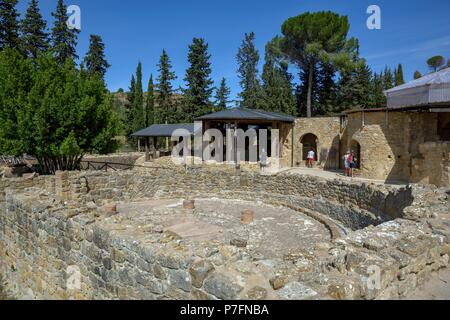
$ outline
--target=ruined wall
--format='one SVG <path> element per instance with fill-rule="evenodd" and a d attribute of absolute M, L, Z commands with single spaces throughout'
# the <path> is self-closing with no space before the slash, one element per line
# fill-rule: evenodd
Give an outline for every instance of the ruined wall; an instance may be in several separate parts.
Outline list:
<path fill-rule="evenodd" d="M 446 144 L 440 141 L 439 127 L 448 114 L 404 112 L 368 112 L 364 113 L 359 112 L 348 115 L 348 123 L 342 136 L 342 146 L 341 153 L 355 149 L 355 142 L 359 143 L 361 149 L 360 160 L 361 167 L 358 174 L 366 178 L 391 181 L 418 182 L 430 183 L 443 187 L 448 186 L 448 154 Z"/>
<path fill-rule="evenodd" d="M 381 210 L 389 211 L 383 216 L 397 217 L 406 214 L 412 218 L 431 217 L 439 213 L 435 191 L 405 189 L 395 190 L 389 188 L 316 179 L 309 177 L 238 175 L 207 170 L 192 169 L 186 173 L 182 171 L 151 171 L 146 176 L 130 173 L 111 174 L 95 172 L 81 173 L 60 173 L 55 177 L 43 177 L 34 188 L 19 191 L 15 187 L 22 188 L 21 184 L 5 182 L 5 201 L 0 201 L 0 269 L 15 293 L 49 299 L 239 299 L 257 298 L 264 289 L 280 299 L 312 298 L 326 294 L 337 299 L 371 299 L 379 297 L 395 297 L 406 294 L 424 282 L 431 272 L 448 265 L 448 237 L 444 239 L 440 225 L 435 223 L 436 235 L 432 232 L 427 222 L 399 220 L 353 232 L 311 255 L 297 252 L 282 262 L 253 260 L 246 249 L 212 243 L 196 245 L 172 238 L 152 226 L 143 226 L 131 236 L 119 236 L 121 228 L 126 228 L 126 217 L 116 217 L 125 220 L 113 229 L 102 223 L 107 218 L 97 205 L 114 201 L 179 196 L 192 197 L 198 194 L 285 203 L 301 206 L 309 204 L 317 211 L 329 207 L 330 213 L 342 212 L 338 204 L 345 204 L 351 214 L 342 217 L 345 222 L 349 216 L 357 220 L 359 214 L 381 214 Z M 365 284 L 369 263 L 379 266 L 383 276 L 382 289 L 368 292 Z M 77 266 L 81 274 L 81 290 L 71 290 L 68 286 L 68 266 Z M 261 276 L 263 287 L 254 287 L 255 275 Z M 321 276 L 326 273 L 326 282 Z"/>
<path fill-rule="evenodd" d="M 367 178 L 380 180 L 403 181 L 408 181 L 410 174 L 410 165 L 411 157 L 409 147 L 411 142 L 410 137 L 410 132 L 411 128 L 409 114 L 398 112 L 390 112 L 386 118 L 386 112 L 369 112 L 365 113 L 353 113 L 348 116 L 348 123 L 343 135 L 341 155 L 348 151 L 355 151 L 355 142 L 359 143 L 360 147 L 360 176 Z"/>
<path fill-rule="evenodd" d="M 306 164 L 303 160 L 303 150 L 302 139 L 307 134 L 314 134 L 317 138 L 317 144 L 318 166 L 327 169 L 339 169 L 340 139 L 340 121 L 339 117 L 327 117 L 323 118 L 310 118 L 312 119 L 301 118 L 296 120 L 294 132 L 294 166 L 306 166 Z"/>
<path fill-rule="evenodd" d="M 68 178 L 70 184 L 81 190 L 89 190 L 87 194 L 76 194 L 77 199 L 81 198 L 101 204 L 111 201 L 135 201 L 140 199 L 157 198 L 186 198 L 209 195 L 209 197 L 232 198 L 296 206 L 318 212 L 336 219 L 352 229 L 357 229 L 391 220 L 402 216 L 404 208 L 408 207 L 412 201 L 411 190 L 407 188 L 401 188 L 371 185 L 363 183 L 351 183 L 337 180 L 331 181 L 315 177 L 285 174 L 280 174 L 276 176 L 263 176 L 258 173 L 248 172 L 238 175 L 232 170 L 217 170 L 205 168 L 190 168 L 187 172 L 183 170 L 172 170 L 154 169 L 139 176 L 131 172 L 112 175 L 99 172 L 90 172 L 79 174 L 70 174 Z M 80 181 L 84 182 L 85 186 L 80 186 Z"/>
<path fill-rule="evenodd" d="M 426 184 L 433 184 L 437 186 L 450 188 L 450 142 L 428 142 L 419 145 L 420 156 L 416 156 L 412 161 L 412 169 L 411 182 Z"/>

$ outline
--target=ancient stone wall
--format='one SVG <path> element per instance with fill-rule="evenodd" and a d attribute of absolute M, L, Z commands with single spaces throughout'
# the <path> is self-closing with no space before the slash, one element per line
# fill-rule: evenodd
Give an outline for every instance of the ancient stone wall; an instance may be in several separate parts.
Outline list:
<path fill-rule="evenodd" d="M 190 168 L 187 172 L 183 169 L 175 170 L 152 169 L 141 175 L 137 175 L 132 172 L 125 172 L 113 175 L 100 172 L 92 172 L 71 174 L 68 178 L 70 185 L 87 192 L 70 192 L 78 199 L 82 198 L 102 204 L 111 201 L 135 201 L 140 199 L 157 198 L 183 198 L 196 197 L 208 195 L 223 198 L 232 198 L 290 205 L 315 211 L 339 220 L 350 229 L 360 229 L 372 224 L 377 224 L 401 217 L 403 210 L 412 203 L 411 189 L 385 186 L 378 186 L 362 183 L 349 183 L 338 180 L 332 181 L 314 177 L 285 174 L 280 174 L 276 176 L 263 176 L 258 173 L 248 172 L 237 174 L 232 170 L 217 170 L 205 168 Z"/>
<path fill-rule="evenodd" d="M 294 166 L 306 166 L 306 162 L 303 160 L 304 154 L 302 140 L 307 134 L 314 134 L 317 138 L 317 146 L 318 166 L 327 169 L 339 169 L 340 147 L 340 121 L 339 117 L 326 117 L 324 118 L 314 118 L 308 119 L 304 118 L 298 119 L 295 124 L 294 135 Z"/>
<path fill-rule="evenodd" d="M 450 188 L 450 142 L 429 142 L 419 145 L 420 157 L 415 157 L 412 161 L 412 172 L 411 181 L 415 183 L 432 184 L 438 186 Z"/>
<path fill-rule="evenodd" d="M 448 204 L 448 197 L 432 189 L 398 188 L 325 180 L 308 177 L 284 175 L 266 177 L 251 173 L 238 176 L 229 172 L 191 168 L 186 172 L 182 170 L 154 170 L 145 175 L 131 172 L 115 173 L 88 172 L 82 173 L 59 173 L 54 177 L 37 178 L 35 186 L 27 182 L 1 180 L 6 188 L 4 201 L 0 201 L 0 272 L 7 280 L 15 294 L 50 299 L 246 299 L 250 298 L 301 299 L 329 296 L 338 299 L 367 299 L 403 296 L 424 282 L 432 272 L 448 265 L 449 234 L 436 218 Z M 302 209 L 310 209 L 339 220 L 350 229 L 364 228 L 371 223 L 378 225 L 354 231 L 349 230 L 347 235 L 330 243 L 318 244 L 315 252 L 300 252 L 289 254 L 281 261 L 254 257 L 244 248 L 212 242 L 195 244 L 165 233 L 156 226 L 143 225 L 124 237 L 121 232 L 127 228 L 126 217 L 110 217 L 102 210 L 102 205 L 117 201 L 127 202 L 155 198 L 191 198 L 199 195 L 267 202 Z M 378 266 L 382 276 L 381 288 L 372 290 L 367 288 L 368 266 Z M 81 280 L 80 290 L 71 290 L 73 266 L 79 269 Z M 402 220 L 388 221 L 402 216 L 418 221 Z M 118 220 L 116 224 L 105 223 L 112 219 Z"/>

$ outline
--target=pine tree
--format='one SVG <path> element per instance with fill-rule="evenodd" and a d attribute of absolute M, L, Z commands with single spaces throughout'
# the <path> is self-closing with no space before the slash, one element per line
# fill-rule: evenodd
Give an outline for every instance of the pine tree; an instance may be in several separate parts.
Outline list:
<path fill-rule="evenodd" d="M 414 79 L 416 80 L 422 77 L 422 75 L 419 71 L 415 71 L 414 75 Z"/>
<path fill-rule="evenodd" d="M 157 108 L 155 114 L 155 122 L 160 123 L 164 123 L 174 121 L 177 117 L 174 109 L 173 94 L 172 81 L 177 78 L 174 72 L 171 70 L 172 66 L 168 55 L 165 50 L 163 50 L 158 66 L 159 75 L 157 81 L 158 79 L 158 85 L 159 93 L 156 99 Z"/>
<path fill-rule="evenodd" d="M 383 82 L 384 90 L 388 90 L 394 87 L 395 85 L 395 79 L 393 74 L 390 68 L 386 67 L 383 76 Z"/>
<path fill-rule="evenodd" d="M 395 76 L 395 86 L 399 86 L 404 84 L 405 83 L 404 78 L 403 69 L 402 64 L 399 64 L 398 68 L 396 69 Z"/>
<path fill-rule="evenodd" d="M 20 29 L 20 25 L 18 20 L 19 14 L 16 9 L 16 6 L 19 0 L 0 0 L 0 50 L 7 48 L 20 49 L 20 39 L 19 35 Z"/>
<path fill-rule="evenodd" d="M 336 113 L 337 103 L 337 94 L 336 85 L 334 79 L 336 71 L 332 65 L 324 63 L 321 63 L 320 68 L 318 71 L 317 78 L 318 82 L 317 87 L 318 87 L 317 98 L 318 99 L 317 104 L 316 110 L 313 110 L 316 115 L 330 115 Z"/>
<path fill-rule="evenodd" d="M 297 110 L 298 115 L 302 117 L 307 117 L 309 112 L 308 111 L 308 86 L 310 78 L 309 69 L 300 69 L 299 76 L 300 80 L 300 84 L 298 85 L 296 90 Z M 317 109 L 318 93 L 319 89 L 318 82 L 318 71 L 317 66 L 314 66 L 313 70 L 311 85 L 311 111 L 310 109 L 311 115 L 314 115 Z"/>
<path fill-rule="evenodd" d="M 208 52 L 208 45 L 204 39 L 194 38 L 192 44 L 189 46 L 188 61 L 190 65 L 186 72 L 185 80 L 187 87 L 184 91 L 184 117 L 186 122 L 192 122 L 197 117 L 212 111 L 212 105 L 210 101 L 210 98 L 214 89 L 212 86 L 213 82 L 210 77 L 211 71 L 210 55 Z"/>
<path fill-rule="evenodd" d="M 67 24 L 68 17 L 67 13 L 67 9 L 62 0 L 58 0 L 56 11 L 52 15 L 55 19 L 54 25 L 52 29 L 51 38 L 52 50 L 58 62 L 62 65 L 67 59 L 71 59 L 75 60 L 79 58 L 76 53 L 77 35 L 79 31 L 75 29 L 70 29 Z"/>
<path fill-rule="evenodd" d="M 258 78 L 258 72 L 259 54 L 254 44 L 255 35 L 252 31 L 250 34 L 245 33 L 244 39 L 237 55 L 237 61 L 239 66 L 238 71 L 242 91 L 239 95 L 241 101 L 240 106 L 244 107 L 256 109 L 260 108 L 261 88 Z"/>
<path fill-rule="evenodd" d="M 373 93 L 372 72 L 364 60 L 360 60 L 354 70 L 342 74 L 340 82 L 340 111 L 343 111 L 347 109 L 365 109 L 370 108 L 373 104 L 373 99 L 372 101 Z"/>
<path fill-rule="evenodd" d="M 268 111 L 285 113 L 294 115 L 296 112 L 296 101 L 293 91 L 292 80 L 292 76 L 288 71 L 288 63 L 283 60 L 281 52 L 279 48 L 279 38 L 277 37 L 266 45 L 265 59 L 265 63 L 263 68 L 262 81 L 263 98 L 260 104 L 260 108 Z"/>
<path fill-rule="evenodd" d="M 147 94 L 146 100 L 145 115 L 145 126 L 148 127 L 156 122 L 154 120 L 155 103 L 154 86 L 153 79 L 153 75 L 151 75 L 149 80 Z"/>
<path fill-rule="evenodd" d="M 90 43 L 89 50 L 84 60 L 85 64 L 87 68 L 87 71 L 90 76 L 97 76 L 104 80 L 105 75 L 107 70 L 110 66 L 105 57 L 105 46 L 103 42 L 101 37 L 97 35 L 90 35 Z"/>
<path fill-rule="evenodd" d="M 383 75 L 382 73 L 378 74 L 374 72 L 372 83 L 372 89 L 371 108 L 385 108 L 387 103 L 386 98 L 384 94 Z"/>
<path fill-rule="evenodd" d="M 216 94 L 215 98 L 216 100 L 215 107 L 216 111 L 224 110 L 227 109 L 227 105 L 229 98 L 230 92 L 231 92 L 229 87 L 227 87 L 226 80 L 225 78 L 222 78 L 219 88 L 216 90 Z"/>
<path fill-rule="evenodd" d="M 49 47 L 49 37 L 47 33 L 47 24 L 40 13 L 37 0 L 31 0 L 24 19 L 21 24 L 22 36 L 22 44 L 24 53 L 28 56 L 36 59 L 40 53 L 45 52 Z"/>

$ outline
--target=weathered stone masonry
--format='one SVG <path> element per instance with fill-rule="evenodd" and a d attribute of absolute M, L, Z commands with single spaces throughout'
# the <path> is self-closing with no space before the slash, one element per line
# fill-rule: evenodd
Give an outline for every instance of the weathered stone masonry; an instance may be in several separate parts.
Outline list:
<path fill-rule="evenodd" d="M 94 172 L 80 173 L 59 173 L 54 177 L 41 177 L 34 180 L 0 180 L 3 186 L 0 195 L 0 270 L 16 294 L 34 294 L 37 298 L 114 299 L 223 299 L 250 298 L 262 297 L 285 299 L 315 298 L 329 296 L 339 299 L 352 299 L 393 298 L 407 294 L 425 281 L 431 272 L 448 265 L 449 242 L 448 226 L 443 225 L 439 217 L 448 213 L 448 197 L 442 190 L 417 187 L 399 188 L 321 180 L 317 178 L 288 175 L 266 177 L 253 173 L 232 174 L 226 171 L 199 169 L 190 169 L 187 173 L 182 170 L 155 170 L 145 175 L 138 175 L 132 172 L 111 174 Z M 329 243 L 318 244 L 315 252 L 295 252 L 280 261 L 257 256 L 245 249 L 213 242 L 195 243 L 172 238 L 158 230 L 144 227 L 131 237 L 121 236 L 120 229 L 106 227 L 101 206 L 111 202 L 129 202 L 152 198 L 192 198 L 205 196 L 235 199 L 248 199 L 310 210 L 335 220 L 345 228 L 348 234 Z M 73 264 L 80 268 L 82 278 L 80 291 L 67 290 L 65 270 Z M 377 265 L 382 273 L 382 287 L 378 290 L 368 290 L 366 284 L 369 265 Z"/>

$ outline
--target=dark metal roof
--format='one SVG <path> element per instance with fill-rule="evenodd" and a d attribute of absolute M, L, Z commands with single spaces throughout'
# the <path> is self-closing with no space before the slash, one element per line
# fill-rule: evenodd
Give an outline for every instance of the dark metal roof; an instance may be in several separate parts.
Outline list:
<path fill-rule="evenodd" d="M 287 122 L 291 123 L 295 122 L 295 117 L 290 116 L 285 114 L 270 112 L 261 110 L 241 108 L 236 108 L 232 109 L 229 109 L 210 114 L 195 119 L 200 121 L 209 120 L 251 120 L 272 121 L 276 121 Z"/>
<path fill-rule="evenodd" d="M 171 137 L 176 130 L 183 129 L 189 131 L 190 135 L 194 135 L 194 124 L 156 124 L 144 129 L 139 131 L 131 135 L 133 137 Z"/>

